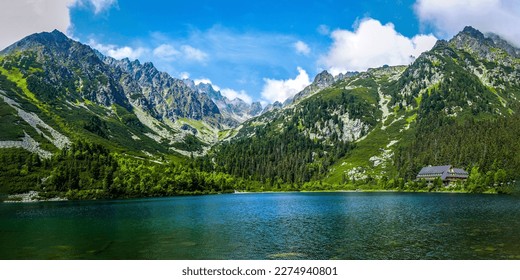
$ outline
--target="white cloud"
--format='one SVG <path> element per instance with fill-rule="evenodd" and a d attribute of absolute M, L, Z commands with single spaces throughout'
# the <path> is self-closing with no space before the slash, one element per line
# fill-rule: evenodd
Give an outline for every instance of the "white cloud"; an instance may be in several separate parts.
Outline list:
<path fill-rule="evenodd" d="M 432 26 L 440 36 L 448 39 L 463 29 L 465 26 L 470 25 L 478 29 L 483 32 L 493 32 L 498 34 L 507 40 L 519 46 L 520 46 L 520 15 L 520 2 L 517 0 L 459 0 L 455 1 L 449 0 L 418 0 L 414 5 L 416 13 L 423 24 Z"/>
<path fill-rule="evenodd" d="M 208 56 L 205 52 L 188 45 L 182 45 L 179 50 L 170 44 L 161 44 L 153 50 L 153 55 L 157 58 L 170 62 L 176 60 L 184 58 L 185 60 L 202 61 L 206 60 Z"/>
<path fill-rule="evenodd" d="M 190 78 L 190 74 L 187 72 L 181 72 L 180 75 L 181 79 L 185 80 Z"/>
<path fill-rule="evenodd" d="M 247 94 L 244 90 L 237 91 L 232 89 L 226 88 L 220 91 L 222 95 L 229 99 L 229 100 L 233 100 L 236 98 L 238 98 L 242 100 L 247 103 L 251 104 L 252 102 L 252 97 Z"/>
<path fill-rule="evenodd" d="M 74 0 L 74 6 L 93 8 L 95 14 L 98 14 L 105 11 L 109 10 L 112 6 L 117 6 L 118 2 L 117 0 Z"/>
<path fill-rule="evenodd" d="M 220 25 L 216 25 L 207 30 L 191 29 L 187 37 L 172 37 L 168 34 L 160 32 L 152 32 L 149 41 L 154 47 L 164 44 L 168 44 L 182 53 L 184 52 L 182 46 L 190 46 L 204 52 L 200 56 L 195 51 L 191 57 L 204 60 L 189 60 L 185 57 L 176 58 L 174 63 L 162 60 L 155 56 L 150 58 L 158 68 L 167 69 L 170 73 L 184 71 L 189 71 L 195 78 L 210 77 L 215 80 L 228 82 L 224 87 L 236 89 L 243 89 L 255 97 L 260 93 L 264 82 L 262 77 L 274 77 L 263 73 L 269 72 L 280 73 L 290 73 L 299 65 L 307 69 L 316 67 L 314 60 L 302 55 L 298 55 L 294 47 L 294 43 L 301 39 L 291 35 L 253 31 L 241 32 Z M 316 52 L 313 48 L 309 56 Z"/>
<path fill-rule="evenodd" d="M 248 95 L 246 91 L 242 90 L 238 91 L 233 89 L 227 88 L 222 89 L 218 86 L 212 83 L 210 79 L 204 78 L 200 78 L 202 79 L 195 79 L 194 82 L 195 85 L 204 84 L 210 84 L 213 88 L 214 90 L 219 91 L 224 96 L 230 100 L 234 100 L 235 98 L 239 98 L 245 102 L 251 104 L 252 102 L 252 96 Z"/>
<path fill-rule="evenodd" d="M 377 20 L 368 18 L 361 21 L 355 31 L 341 30 L 334 30 L 331 35 L 333 43 L 327 54 L 318 61 L 327 68 L 333 75 L 350 70 L 362 71 L 372 67 L 379 67 L 385 64 L 392 65 L 406 65 L 413 61 L 413 57 L 417 57 L 423 52 L 428 50 L 434 45 L 437 40 L 435 36 L 431 35 L 418 35 L 412 38 L 405 37 L 397 32 L 391 23 L 383 25 Z"/>
<path fill-rule="evenodd" d="M 176 49 L 172 46 L 167 44 L 161 44 L 160 46 L 156 47 L 153 51 L 153 55 L 161 59 L 168 61 L 172 61 L 176 59 L 181 53 Z"/>
<path fill-rule="evenodd" d="M 309 55 L 311 51 L 310 47 L 307 44 L 302 41 L 298 41 L 293 45 L 295 49 L 298 54 Z"/>
<path fill-rule="evenodd" d="M 46 1 L 24 0 L 17 0 L 15 1 L 0 1 L 0 50 L 6 47 L 28 35 L 38 32 L 49 31 L 56 29 L 66 33 L 71 25 L 69 10 L 69 6 L 73 4 L 75 0 L 58 0 Z"/>
<path fill-rule="evenodd" d="M 262 108 L 264 108 L 268 105 L 270 104 L 270 103 L 264 100 L 260 100 L 259 102 L 260 102 Z"/>
<path fill-rule="evenodd" d="M 31 34 L 44 31 L 51 31 L 56 29 L 66 34 L 70 37 L 72 36 L 72 25 L 70 15 L 70 9 L 79 6 L 87 6 L 92 8 L 95 14 L 105 11 L 117 5 L 117 0 L 19 0 L 13 1 L 1 0 L 0 5 L 0 42 L 0 50 L 21 39 Z"/>
<path fill-rule="evenodd" d="M 94 13 L 95 12 L 97 14 L 101 12 L 109 9 L 113 6 L 117 4 L 117 0 L 87 0 L 91 2 L 95 9 Z"/>
<path fill-rule="evenodd" d="M 108 44 L 110 45 L 105 45 L 97 42 L 91 39 L 88 44 L 102 53 L 113 58 L 118 59 L 128 58 L 132 60 L 138 59 L 140 57 L 146 52 L 149 51 L 145 48 L 140 47 L 136 48 L 133 48 L 129 46 L 125 46 L 121 47 L 114 45 Z"/>
<path fill-rule="evenodd" d="M 128 46 L 124 46 L 124 47 L 117 48 L 108 50 L 107 53 L 110 56 L 117 59 L 128 58 L 132 60 L 136 59 L 140 57 L 144 51 L 144 50 L 145 49 L 141 48 L 134 49 Z"/>
<path fill-rule="evenodd" d="M 183 54 L 188 60 L 203 61 L 209 56 L 204 52 L 191 46 L 187 45 L 186 45 L 181 46 L 181 47 Z"/>
<path fill-rule="evenodd" d="M 196 85 L 198 85 L 202 83 L 203 84 L 212 84 L 211 80 L 206 78 L 203 78 L 199 79 L 194 79 L 195 86 Z M 213 87 L 215 88 L 214 84 Z"/>
<path fill-rule="evenodd" d="M 222 89 L 218 86 L 213 84 L 211 80 L 206 78 L 201 78 L 199 79 L 194 79 L 194 84 L 197 85 L 202 84 L 210 84 L 213 88 L 214 90 L 219 91 Z"/>
<path fill-rule="evenodd" d="M 264 80 L 265 82 L 261 95 L 264 99 L 272 103 L 276 101 L 282 102 L 298 93 L 311 83 L 307 72 L 303 69 L 299 67 L 297 69 L 299 73 L 294 79 L 282 80 L 277 80 L 265 78 Z"/>

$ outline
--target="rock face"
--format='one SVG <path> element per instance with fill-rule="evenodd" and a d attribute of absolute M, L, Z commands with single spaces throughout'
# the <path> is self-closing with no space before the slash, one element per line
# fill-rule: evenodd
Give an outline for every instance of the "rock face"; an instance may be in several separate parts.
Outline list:
<path fill-rule="evenodd" d="M 0 97 L 2 97 L 4 102 L 10 106 L 17 111 L 18 116 L 22 119 L 34 129 L 37 133 L 41 135 L 48 140 L 55 146 L 60 149 L 62 149 L 72 143 L 69 138 L 63 135 L 47 124 L 43 121 L 34 113 L 30 113 L 23 110 L 21 105 L 6 96 L 4 91 L 0 90 Z M 38 143 L 33 140 L 26 132 L 24 137 L 22 142 L 26 144 L 31 144 L 30 146 L 36 147 L 32 149 L 27 149 L 29 146 L 22 146 L 30 151 L 42 150 L 38 148 Z M 50 153 L 46 154 L 48 155 L 43 157 L 50 157 Z M 46 153 L 40 152 L 37 152 L 41 155 Z"/>
<path fill-rule="evenodd" d="M 276 101 L 273 103 L 268 105 L 263 109 L 262 114 L 264 114 L 271 111 L 283 108 L 283 106 L 285 105 L 278 101 Z"/>
<path fill-rule="evenodd" d="M 498 50 L 499 49 L 506 52 L 510 57 L 517 58 L 520 54 L 520 50 L 514 47 L 497 35 L 492 33 L 487 35 L 487 36 L 472 27 L 466 26 L 463 31 L 459 33 L 448 42 L 454 48 L 467 51 L 481 58 L 484 58 L 488 60 L 495 60 L 503 57 Z"/>
<path fill-rule="evenodd" d="M 86 99 L 101 105 L 107 106 L 117 104 L 126 108 L 131 108 L 130 101 L 160 120 L 167 119 L 174 121 L 179 118 L 189 118 L 197 120 L 209 119 L 217 125 L 220 115 L 220 111 L 214 102 L 206 95 L 191 89 L 182 80 L 173 78 L 167 73 L 158 71 L 150 62 L 142 64 L 137 60 L 132 62 L 127 59 L 117 60 L 103 55 L 87 46 L 70 39 L 60 32 L 56 30 L 50 33 L 40 33 L 29 36 L 3 50 L 0 54 L 11 54 L 22 51 L 31 55 L 34 62 L 42 67 L 43 72 L 37 76 L 38 84 L 51 87 L 59 94 L 72 100 L 76 98 Z"/>
<path fill-rule="evenodd" d="M 207 95 L 192 89 L 181 80 L 173 78 L 167 73 L 158 71 L 152 63 L 148 62 L 141 64 L 138 60 L 132 61 L 126 59 L 118 60 L 108 57 L 103 57 L 104 62 L 108 65 L 112 66 L 114 74 L 120 81 L 126 95 L 132 103 L 137 105 L 146 110 L 153 116 L 160 120 L 167 119 L 174 121 L 179 118 L 188 118 L 198 120 L 206 120 L 213 123 L 217 126 L 220 119 L 220 111 L 216 105 Z"/>
<path fill-rule="evenodd" d="M 354 76 L 360 73 L 358 72 L 349 72 L 340 74 L 335 77 L 326 71 L 323 71 L 317 75 L 312 83 L 300 92 L 293 97 L 288 99 L 283 102 L 283 106 L 287 106 L 291 104 L 297 103 L 302 100 L 326 88 L 331 87 L 334 83 Z"/>
<path fill-rule="evenodd" d="M 44 150 L 40 148 L 40 144 L 33 139 L 26 133 L 24 133 L 24 138 L 20 141 L 0 141 L 0 148 L 21 148 L 31 152 L 37 154 L 41 157 L 46 159 L 51 158 L 52 154 L 51 152 Z"/>
<path fill-rule="evenodd" d="M 248 110 L 249 115 L 253 116 L 257 116 L 257 115 L 261 114 L 262 110 L 263 110 L 262 106 L 260 102 L 253 102 L 249 108 L 249 112 Z"/>
<path fill-rule="evenodd" d="M 192 89 L 181 80 L 173 78 L 167 73 L 158 71 L 150 62 L 142 64 L 138 61 L 131 61 L 127 59 L 117 60 L 103 55 L 87 46 L 70 39 L 60 32 L 56 30 L 50 33 L 43 32 L 29 36 L 3 50 L 0 54 L 12 54 L 18 52 L 23 52 L 32 55 L 31 59 L 44 69 L 37 77 L 37 85 L 51 87 L 53 91 L 69 99 L 83 98 L 104 106 L 115 104 L 131 109 L 130 102 L 144 110 L 160 120 L 167 119 L 174 121 L 179 118 L 188 118 L 198 120 L 208 120 L 217 125 L 220 118 L 220 111 L 214 102 L 205 94 Z M 48 100 L 57 96 L 48 96 Z"/>
<path fill-rule="evenodd" d="M 70 39 L 56 30 L 50 33 L 45 32 L 31 35 L 3 50 L 0 54 L 0 71 L 8 82 L 1 85 L 6 98 L 19 103 L 24 99 L 23 106 L 15 106 L 17 114 L 26 124 L 10 124 L 10 129 L 18 133 L 11 140 L 22 140 L 11 143 L 29 149 L 28 142 L 33 149 L 37 146 L 26 137 L 22 139 L 21 126 L 25 125 L 25 129 L 31 129 L 28 135 L 35 139 L 35 134 L 39 135 L 57 148 L 62 149 L 70 142 L 56 136 L 55 130 L 72 138 L 93 137 L 100 137 L 115 143 L 125 149 L 130 146 L 135 150 L 149 154 L 159 151 L 163 153 L 173 150 L 183 154 L 197 153 L 202 154 L 208 145 L 215 143 L 218 138 L 218 129 L 227 128 L 218 106 L 205 93 L 192 89 L 181 80 L 159 71 L 150 63 L 141 64 L 139 61 L 117 60 L 107 57 L 85 45 Z M 51 121 L 52 127 L 40 120 Z"/>
<path fill-rule="evenodd" d="M 47 96 L 40 96 L 47 101 L 50 101 L 58 96 L 65 97 L 86 99 L 105 106 L 109 106 L 115 103 L 127 108 L 130 107 L 122 88 L 112 76 L 109 66 L 102 62 L 91 48 L 68 38 L 59 31 L 55 30 L 50 33 L 45 32 L 31 35 L 12 45 L 3 50 L 0 55 L 24 53 L 24 57 L 18 59 L 27 61 L 27 65 L 41 67 L 41 72 L 33 73 L 32 78 L 34 87 L 46 87 Z M 27 71 L 26 75 L 31 70 L 21 68 L 22 72 Z"/>
<path fill-rule="evenodd" d="M 491 39 L 498 48 L 502 49 L 507 52 L 511 56 L 516 58 L 520 58 L 520 49 L 512 45 L 497 35 L 493 33 L 486 34 L 486 36 Z"/>
<path fill-rule="evenodd" d="M 248 103 L 239 98 L 235 98 L 231 100 L 225 96 L 224 97 L 220 91 L 214 89 L 211 84 L 201 83 L 195 85 L 193 81 L 189 80 L 183 80 L 186 84 L 199 93 L 207 95 L 217 106 L 221 113 L 223 118 L 222 120 L 224 124 L 230 127 L 236 127 L 241 123 L 251 118 L 259 115 L 262 111 L 262 105 L 258 102 Z"/>
<path fill-rule="evenodd" d="M 295 103 L 311 95 L 316 93 L 321 90 L 332 85 L 335 81 L 335 77 L 326 71 L 323 71 L 317 75 L 314 80 L 313 83 L 297 94 L 293 97 L 286 100 L 283 104 L 285 106 L 290 104 Z"/>

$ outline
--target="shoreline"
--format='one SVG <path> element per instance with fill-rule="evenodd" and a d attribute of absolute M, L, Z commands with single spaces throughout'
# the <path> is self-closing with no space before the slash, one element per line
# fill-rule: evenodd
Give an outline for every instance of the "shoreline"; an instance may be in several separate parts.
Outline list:
<path fill-rule="evenodd" d="M 264 193 L 268 194 L 269 193 L 430 193 L 434 194 L 434 193 L 457 194 L 492 194 L 490 195 L 500 194 L 497 192 L 490 192 L 474 193 L 466 191 L 429 191 L 425 190 L 409 191 L 397 190 L 375 189 L 359 189 L 355 190 L 312 190 L 290 191 L 282 191 L 284 190 L 276 191 L 236 191 L 230 194 L 247 194 Z"/>
<path fill-rule="evenodd" d="M 409 191 L 395 190 L 373 189 L 358 189 L 354 190 L 312 190 L 290 191 L 240 191 L 236 190 L 233 192 L 220 193 L 192 194 L 182 194 L 170 196 L 160 196 L 156 197 L 152 196 L 134 197 L 106 198 L 109 200 L 134 199 L 157 198 L 161 198 L 187 196 L 213 195 L 222 194 L 234 194 L 238 195 L 245 194 L 260 194 L 293 193 L 408 193 L 413 194 L 411 193 L 452 194 L 475 194 L 498 195 L 498 192 L 493 192 L 473 193 L 465 191 L 429 191 L 425 190 Z M 30 192 L 19 194 L 15 194 L 7 195 L 2 202 L 5 203 L 25 203 L 48 202 L 73 201 L 63 197 L 43 198 L 39 196 L 39 192 L 35 191 L 30 191 Z M 76 201 L 95 201 L 100 199 L 73 199 Z"/>
<path fill-rule="evenodd" d="M 3 201 L 1 202 L 6 203 L 26 203 L 45 202 L 67 201 L 69 199 L 60 197 L 47 198 L 43 198 L 39 196 L 39 192 L 35 191 L 30 191 L 26 193 L 7 195 L 7 198 Z"/>

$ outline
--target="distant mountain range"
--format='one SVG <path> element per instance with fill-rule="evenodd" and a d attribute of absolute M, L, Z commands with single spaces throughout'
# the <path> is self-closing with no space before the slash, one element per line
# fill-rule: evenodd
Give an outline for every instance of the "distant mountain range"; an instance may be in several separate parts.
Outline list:
<path fill-rule="evenodd" d="M 70 137 L 97 136 L 111 140 L 120 148 L 128 148 L 128 141 L 134 141 L 131 146 L 139 147 L 139 151 L 153 154 L 157 152 L 163 153 L 176 152 L 186 155 L 193 153 L 202 154 L 206 148 L 218 141 L 218 131 L 229 128 L 235 127 L 245 120 L 261 113 L 262 108 L 259 103 L 249 104 L 239 99 L 229 100 L 207 83 L 196 85 L 190 80 L 181 80 L 159 71 L 149 62 L 142 64 L 138 61 L 118 60 L 105 56 L 88 46 L 72 40 L 57 30 L 50 33 L 42 33 L 30 35 L 0 52 L 0 62 L 2 66 L 2 74 L 8 80 L 16 83 L 18 88 L 4 84 L 2 96 L 20 104 L 26 101 L 37 108 L 32 110 L 21 105 L 20 110 L 31 111 L 37 115 L 51 119 L 56 123 L 55 129 Z M 0 140 L 19 140 L 24 135 L 20 132 L 13 137 Z M 99 128 L 83 123 L 95 120 Z M 34 127 L 33 131 L 25 131 L 29 136 L 35 133 L 39 130 Z M 185 141 L 194 142 L 186 146 Z M 10 130 L 17 130 L 14 125 Z"/>

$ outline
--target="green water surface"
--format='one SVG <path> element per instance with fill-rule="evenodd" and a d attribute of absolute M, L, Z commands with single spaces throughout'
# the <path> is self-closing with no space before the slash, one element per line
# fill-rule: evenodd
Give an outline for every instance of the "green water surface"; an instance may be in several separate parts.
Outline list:
<path fill-rule="evenodd" d="M 520 197 L 498 195 L 371 193 L 271 193 L 267 194 L 235 194 L 128 200 L 20 203 L 0 203 L 0 259 L 270 259 L 520 259 Z"/>

